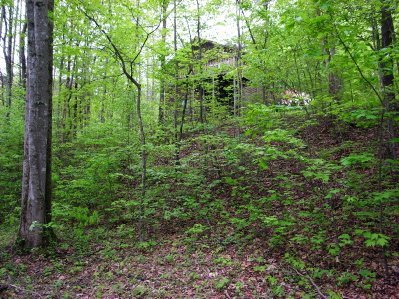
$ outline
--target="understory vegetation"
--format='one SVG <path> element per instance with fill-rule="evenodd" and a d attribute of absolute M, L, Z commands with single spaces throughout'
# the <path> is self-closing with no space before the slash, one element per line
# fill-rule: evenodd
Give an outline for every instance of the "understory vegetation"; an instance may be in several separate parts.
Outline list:
<path fill-rule="evenodd" d="M 384 45 L 381 27 L 388 18 L 398 28 L 398 8 L 395 1 L 334 1 L 322 0 L 232 1 L 95 1 L 59 0 L 54 5 L 54 63 L 51 176 L 52 198 L 51 222 L 42 225 L 53 237 L 47 247 L 24 250 L 16 244 L 20 222 L 24 150 L 25 80 L 22 74 L 22 59 L 1 77 L 0 132 L 0 298 L 397 298 L 399 291 L 399 249 L 398 78 L 399 45 L 395 39 Z M 3 18 L 14 21 L 14 44 L 25 56 L 22 1 L 2 1 Z M 207 31 L 218 14 L 233 19 L 234 38 L 224 44 L 204 39 Z M 10 33 L 0 32 L 4 50 Z M 258 91 L 249 96 L 245 93 L 251 88 Z"/>
<path fill-rule="evenodd" d="M 327 296 L 338 299 L 341 294 L 354 295 L 381 294 L 381 298 L 395 294 L 397 281 L 392 271 L 397 264 L 398 208 L 394 200 L 398 195 L 393 160 L 383 163 L 378 158 L 378 128 L 372 124 L 359 127 L 330 115 L 315 115 L 310 120 L 301 108 L 267 106 L 258 104 L 248 106 L 239 120 L 229 119 L 202 127 L 190 126 L 180 146 L 180 155 L 176 161 L 176 144 L 165 144 L 164 131 L 154 131 L 148 146 L 148 189 L 144 199 L 140 193 L 139 148 L 118 125 L 98 125 L 84 129 L 73 142 L 57 146 L 54 155 L 54 193 L 53 220 L 51 224 L 59 238 L 51 251 L 44 254 L 37 252 L 39 262 L 11 256 L 8 250 L 2 252 L 1 280 L 26 287 L 20 294 L 74 297 L 81 293 L 99 297 L 106 296 L 159 297 L 215 296 L 226 292 L 232 296 L 251 297 Z M 18 207 L 9 207 L 3 234 L 3 250 L 13 238 L 18 217 Z M 18 174 L 20 165 L 14 161 L 13 169 Z M 19 190 L 8 189 L 16 197 Z"/>

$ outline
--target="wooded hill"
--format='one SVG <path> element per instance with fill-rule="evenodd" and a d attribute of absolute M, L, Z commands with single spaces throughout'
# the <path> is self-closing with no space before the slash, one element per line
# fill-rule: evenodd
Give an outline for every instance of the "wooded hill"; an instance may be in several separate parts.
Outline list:
<path fill-rule="evenodd" d="M 399 298 L 399 266 L 398 109 L 399 46 L 395 30 L 399 25 L 399 7 L 395 0 L 278 0 L 274 1 L 166 0 L 109 1 L 105 0 L 1 1 L 0 44 L 1 48 L 0 161 L 0 298 Z M 220 17 L 229 30 L 218 31 Z"/>

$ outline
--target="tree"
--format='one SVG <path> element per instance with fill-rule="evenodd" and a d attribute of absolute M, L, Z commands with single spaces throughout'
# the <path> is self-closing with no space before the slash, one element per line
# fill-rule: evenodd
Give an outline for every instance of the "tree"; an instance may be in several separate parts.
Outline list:
<path fill-rule="evenodd" d="M 0 34 L 1 45 L 0 46 L 2 48 L 4 63 L 5 68 L 6 72 L 3 84 L 5 85 L 5 98 L 2 103 L 8 108 L 6 114 L 8 120 L 10 113 L 10 109 L 12 104 L 13 98 L 14 66 L 15 49 L 17 41 L 19 20 L 21 17 L 21 0 L 17 0 L 13 1 L 7 0 L 9 1 L 2 1 L 0 5 L 1 9 L 1 13 Z M 24 36 L 22 32 L 20 32 L 20 36 Z"/>
<path fill-rule="evenodd" d="M 384 107 L 388 113 L 392 111 L 396 112 L 399 110 L 397 102 L 395 100 L 394 81 L 393 64 L 393 60 L 390 56 L 392 55 L 383 54 L 381 58 L 380 67 L 382 72 L 380 79 L 383 92 Z M 383 0 L 381 3 L 381 42 L 382 50 L 389 53 L 393 45 L 393 39 L 395 35 L 394 24 L 392 16 L 392 4 L 388 1 Z M 396 159 L 396 148 L 395 143 L 391 142 L 392 138 L 396 137 L 394 126 L 392 119 L 388 119 L 387 129 L 389 136 L 389 158 Z"/>
<path fill-rule="evenodd" d="M 162 123 L 164 122 L 165 90 L 165 79 L 162 73 L 160 80 L 160 94 L 159 115 L 159 122 Z M 167 17 L 167 9 L 169 4 L 169 0 L 163 0 L 162 5 L 162 31 L 161 35 L 162 39 L 162 47 L 164 48 L 166 43 Z M 160 66 L 162 71 L 164 71 L 166 60 L 165 49 L 162 49 L 162 52 L 160 56 Z"/>
<path fill-rule="evenodd" d="M 27 248 L 39 247 L 47 244 L 50 236 L 48 226 L 51 220 L 51 143 L 52 121 L 52 80 L 53 48 L 52 44 L 53 24 L 50 15 L 53 11 L 54 4 L 53 0 L 27 0 L 26 5 L 28 30 L 27 65 L 27 82 L 24 149 L 23 175 L 19 237 L 22 247 Z"/>
<path fill-rule="evenodd" d="M 132 35 L 136 42 L 132 45 L 125 47 L 117 42 L 119 36 L 112 35 L 106 31 L 96 18 L 91 15 L 92 11 L 82 10 L 83 14 L 88 18 L 103 35 L 110 46 L 110 50 L 119 64 L 123 74 L 129 83 L 135 87 L 137 91 L 136 106 L 141 147 L 141 167 L 142 171 L 141 178 L 141 190 L 140 213 L 139 227 L 140 239 L 144 239 L 144 226 L 143 222 L 144 212 L 144 199 L 146 195 L 147 165 L 147 159 L 148 153 L 146 148 L 147 144 L 143 118 L 141 110 L 142 90 L 142 84 L 140 78 L 140 71 L 137 72 L 136 66 L 149 39 L 158 29 L 161 25 L 162 21 L 166 17 L 161 15 L 161 17 L 155 21 L 155 25 L 151 24 L 150 23 L 151 31 L 146 30 L 142 23 L 141 14 L 137 14 L 136 20 L 129 25 L 133 26 L 129 28 L 133 34 Z M 128 6 L 127 10 L 137 9 L 137 11 L 141 11 L 140 0 L 135 4 L 137 5 Z M 126 54 L 133 50 L 133 55 Z M 155 20 L 149 20 L 153 22 Z"/>

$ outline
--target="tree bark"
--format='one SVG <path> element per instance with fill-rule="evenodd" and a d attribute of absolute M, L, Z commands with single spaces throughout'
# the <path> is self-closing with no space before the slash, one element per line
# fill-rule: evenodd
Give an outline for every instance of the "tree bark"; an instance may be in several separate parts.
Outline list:
<path fill-rule="evenodd" d="M 48 14 L 53 11 L 54 4 L 53 0 L 26 0 L 28 32 L 27 82 L 25 128 L 24 161 L 21 206 L 22 206 L 19 233 L 20 245 L 25 248 L 39 247 L 47 245 L 51 234 L 49 229 L 46 225 L 51 222 L 51 142 L 52 120 L 52 67 L 53 61 L 52 44 L 53 24 Z"/>
<path fill-rule="evenodd" d="M 386 57 L 381 57 L 381 66 L 382 70 L 381 83 L 384 90 L 384 99 L 386 107 L 389 108 L 389 104 L 391 103 L 395 96 L 393 89 L 394 76 L 393 71 L 393 60 L 388 56 L 384 56 Z M 391 47 L 393 43 L 394 28 L 391 11 L 389 9 L 386 5 L 386 1 L 383 1 L 383 5 L 381 9 L 381 43 L 382 49 L 386 49 Z"/>
<path fill-rule="evenodd" d="M 380 58 L 381 77 L 381 83 L 383 91 L 383 104 L 386 112 L 399 112 L 399 105 L 395 98 L 394 83 L 394 76 L 393 67 L 394 63 L 391 55 L 389 54 Z M 381 13 L 381 45 L 383 50 L 392 48 L 393 43 L 394 33 L 395 35 L 392 13 L 392 8 L 390 8 L 390 1 L 382 0 Z M 393 122 L 392 117 L 388 117 L 387 121 L 388 143 L 388 158 L 396 159 L 397 153 L 397 144 L 389 141 L 396 136 L 395 128 Z"/>

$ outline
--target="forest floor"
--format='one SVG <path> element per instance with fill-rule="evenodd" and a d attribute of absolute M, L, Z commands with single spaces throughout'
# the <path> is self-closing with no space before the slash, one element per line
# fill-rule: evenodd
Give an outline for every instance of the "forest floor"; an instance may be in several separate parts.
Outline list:
<path fill-rule="evenodd" d="M 197 227 L 195 223 L 176 223 L 160 224 L 147 241 L 139 243 L 135 225 L 126 222 L 86 226 L 77 234 L 65 227 L 58 232 L 58 244 L 45 252 L 40 250 L 24 255 L 17 254 L 10 246 L 16 233 L 14 228 L 0 230 L 0 298 L 293 298 L 399 298 L 399 261 L 397 253 L 389 258 L 390 277 L 386 277 L 381 259 L 381 251 L 377 248 L 364 248 L 363 239 L 354 237 L 350 246 L 343 245 L 341 254 L 330 255 L 321 249 L 313 250 L 306 241 L 299 240 L 297 236 L 306 236 L 307 230 L 318 228 L 319 223 L 295 227 L 293 231 L 285 235 L 290 242 L 283 246 L 271 247 L 269 242 L 271 231 L 267 229 L 236 238 L 231 222 L 218 221 Z M 369 147 L 369 140 L 375 140 L 374 130 L 352 130 L 332 132 L 330 123 L 303 130 L 301 138 L 307 142 L 307 150 L 316 153 L 331 149 L 332 159 L 338 160 L 348 154 L 348 149 L 340 147 L 344 139 L 356 142 L 353 147 Z M 331 238 L 337 240 L 345 231 L 346 226 L 353 224 L 355 220 L 337 217 L 341 210 L 328 210 L 327 218 L 332 218 L 330 234 L 335 234 Z M 279 161 L 269 166 L 281 169 L 287 167 L 287 173 L 298 172 L 295 164 Z M 301 190 L 294 194 L 295 201 L 304 196 L 310 187 L 305 182 Z M 278 203 L 273 211 L 276 215 L 285 207 Z M 222 199 L 227 191 L 227 186 L 219 192 Z M 392 252 L 396 252 L 396 240 L 392 240 Z M 267 173 L 263 173 L 259 179 L 268 180 Z M 272 180 L 263 182 L 267 188 Z M 358 261 L 358 269 L 354 264 L 354 260 Z M 292 213 L 301 212 L 293 208 Z M 295 252 L 296 258 L 289 252 Z"/>
<path fill-rule="evenodd" d="M 138 246 L 129 238 L 122 239 L 116 232 L 109 231 L 106 238 L 85 248 L 80 248 L 79 252 L 63 243 L 57 251 L 44 253 L 38 252 L 20 256 L 10 256 L 8 262 L 2 265 L 3 276 L 7 271 L 7 278 L 0 281 L 0 298 L 278 298 L 340 298 L 333 296 L 338 293 L 345 294 L 344 298 L 398 298 L 399 287 L 388 283 L 382 277 L 373 283 L 373 292 L 354 286 L 339 287 L 328 283 L 322 284 L 316 283 L 306 271 L 299 271 L 285 262 L 278 253 L 265 253 L 264 246 L 260 240 L 255 240 L 251 245 L 240 247 L 213 243 L 216 239 L 207 237 L 194 242 L 185 235 L 171 235 L 164 241 L 145 242 Z M 94 229 L 91 233 L 98 234 Z"/>

